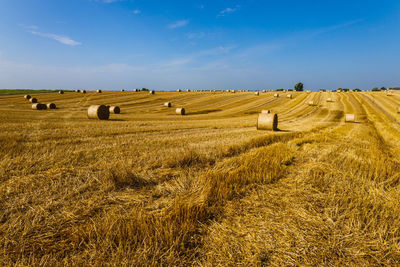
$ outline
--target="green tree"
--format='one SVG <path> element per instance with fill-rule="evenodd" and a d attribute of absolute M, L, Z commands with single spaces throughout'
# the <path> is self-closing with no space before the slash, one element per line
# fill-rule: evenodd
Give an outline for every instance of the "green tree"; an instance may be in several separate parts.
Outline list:
<path fill-rule="evenodd" d="M 303 91 L 303 83 L 299 82 L 294 86 L 294 89 L 297 91 Z"/>
<path fill-rule="evenodd" d="M 382 91 L 384 91 L 388 88 L 384 87 L 381 87 L 380 90 Z"/>

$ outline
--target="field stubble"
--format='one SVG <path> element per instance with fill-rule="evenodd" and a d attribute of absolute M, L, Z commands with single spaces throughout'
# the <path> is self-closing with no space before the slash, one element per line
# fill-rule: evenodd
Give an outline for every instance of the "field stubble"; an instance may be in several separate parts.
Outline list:
<path fill-rule="evenodd" d="M 111 92 L 79 94 L 66 92 L 62 95 L 54 94 L 32 95 L 44 103 L 55 102 L 58 108 L 50 111 L 32 111 L 22 96 L 5 96 L 0 98 L 0 143 L 3 148 L 0 152 L 0 240 L 2 264 L 43 265 L 120 264 L 163 265 L 279 265 L 396 264 L 400 263 L 399 246 L 400 213 L 398 180 L 400 176 L 399 161 L 396 145 L 399 139 L 397 125 L 389 116 L 397 99 L 385 100 L 388 96 L 356 93 L 293 93 L 293 99 L 274 98 L 272 93 L 261 93 L 259 97 L 251 93 L 225 93 L 181 92 L 148 94 L 128 92 Z M 88 121 L 85 113 L 88 106 L 94 104 L 119 105 L 122 114 L 111 114 L 111 121 Z M 256 131 L 255 124 L 257 113 L 262 109 L 271 109 L 279 114 L 279 132 Z M 357 113 L 360 123 L 343 124 L 343 113 Z M 176 116 L 173 109 L 183 105 L 187 110 L 188 116 Z M 366 97 L 376 97 L 379 101 L 372 105 Z M 172 109 L 162 106 L 165 101 L 172 102 Z M 317 106 L 306 105 L 311 99 Z M 329 96 L 334 102 L 325 103 Z"/>

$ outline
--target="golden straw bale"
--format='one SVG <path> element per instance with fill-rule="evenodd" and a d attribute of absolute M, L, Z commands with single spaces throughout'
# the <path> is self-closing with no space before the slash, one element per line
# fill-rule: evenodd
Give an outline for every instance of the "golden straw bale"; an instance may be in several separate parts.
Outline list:
<path fill-rule="evenodd" d="M 287 94 L 287 96 L 285 97 L 292 99 L 292 94 Z"/>
<path fill-rule="evenodd" d="M 108 108 L 104 105 L 93 105 L 88 108 L 88 117 L 89 119 L 93 119 L 108 120 L 109 118 L 110 113 Z"/>
<path fill-rule="evenodd" d="M 109 112 L 115 114 L 120 114 L 120 108 L 117 106 L 110 106 L 109 108 Z"/>
<path fill-rule="evenodd" d="M 32 98 L 31 97 L 30 95 L 25 95 L 24 98 L 28 100 Z"/>
<path fill-rule="evenodd" d="M 176 110 L 176 114 L 179 115 L 185 115 L 185 109 L 183 108 L 177 108 Z"/>
<path fill-rule="evenodd" d="M 273 113 L 262 113 L 258 115 L 257 126 L 257 130 L 268 130 L 277 131 L 278 123 L 278 118 L 277 114 Z"/>
<path fill-rule="evenodd" d="M 345 114 L 345 122 L 355 122 L 355 114 Z"/>
<path fill-rule="evenodd" d="M 280 94 L 276 93 L 275 92 L 274 97 L 279 97 L 279 95 Z"/>
<path fill-rule="evenodd" d="M 64 94 L 64 91 L 63 90 L 59 90 L 58 94 L 59 93 L 60 94 Z"/>
<path fill-rule="evenodd" d="M 47 106 L 44 104 L 38 103 L 36 103 L 32 105 L 32 109 L 37 110 L 43 110 L 47 109 Z"/>
<path fill-rule="evenodd" d="M 271 110 L 262 110 L 261 113 L 266 114 L 270 114 L 271 112 Z"/>
<path fill-rule="evenodd" d="M 47 106 L 46 107 L 49 109 L 56 109 L 56 105 L 53 103 L 49 103 L 45 105 Z"/>
<path fill-rule="evenodd" d="M 37 103 L 37 99 L 35 98 L 31 98 L 28 100 L 32 103 Z"/>
<path fill-rule="evenodd" d="M 171 102 L 166 102 L 165 101 L 164 106 L 169 107 L 171 107 Z"/>

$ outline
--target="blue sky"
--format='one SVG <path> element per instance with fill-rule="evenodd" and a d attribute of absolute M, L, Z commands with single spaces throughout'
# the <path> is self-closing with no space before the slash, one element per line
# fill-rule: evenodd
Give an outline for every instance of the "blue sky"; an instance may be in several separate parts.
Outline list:
<path fill-rule="evenodd" d="M 280 0 L 261 1 L 209 0 L 178 1 L 128 0 L 0 0 L 0 88 L 58 88 L 71 89 L 78 88 L 93 89 L 148 88 L 161 90 L 181 88 L 202 89 L 263 89 L 292 88 L 296 82 L 302 81 L 307 89 L 315 90 L 320 88 L 333 89 L 339 87 L 367 89 L 384 86 L 400 86 L 400 0 Z"/>

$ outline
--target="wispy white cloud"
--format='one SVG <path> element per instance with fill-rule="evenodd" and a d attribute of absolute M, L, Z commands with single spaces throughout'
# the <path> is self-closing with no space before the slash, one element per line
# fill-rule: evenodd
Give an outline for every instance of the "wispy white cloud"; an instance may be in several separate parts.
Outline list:
<path fill-rule="evenodd" d="M 190 21 L 186 19 L 184 20 L 180 20 L 168 25 L 169 30 L 170 29 L 173 29 L 182 27 L 186 26 L 189 22 Z"/>
<path fill-rule="evenodd" d="M 220 13 L 216 16 L 219 17 L 224 16 L 230 13 L 232 13 L 238 10 L 240 7 L 241 6 L 237 5 L 236 6 L 232 8 L 230 7 L 228 7 L 219 12 Z"/>
<path fill-rule="evenodd" d="M 122 0 L 102 0 L 102 2 L 107 3 L 111 3 L 115 2 L 124 1 Z"/>
<path fill-rule="evenodd" d="M 19 26 L 25 29 L 33 30 L 37 30 L 39 27 L 35 25 L 30 25 L 18 24 Z"/>
<path fill-rule="evenodd" d="M 186 35 L 188 39 L 200 39 L 205 37 L 207 35 L 203 32 L 199 32 L 197 33 L 187 33 L 187 35 Z"/>
<path fill-rule="evenodd" d="M 82 43 L 76 41 L 67 36 L 62 35 L 58 35 L 49 33 L 45 33 L 36 31 L 31 30 L 33 31 L 28 31 L 32 34 L 47 38 L 55 40 L 63 44 L 72 46 L 81 45 Z"/>
<path fill-rule="evenodd" d="M 133 10 L 133 14 L 140 14 L 141 12 L 142 11 L 138 9 L 134 9 L 136 10 Z"/>

